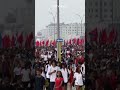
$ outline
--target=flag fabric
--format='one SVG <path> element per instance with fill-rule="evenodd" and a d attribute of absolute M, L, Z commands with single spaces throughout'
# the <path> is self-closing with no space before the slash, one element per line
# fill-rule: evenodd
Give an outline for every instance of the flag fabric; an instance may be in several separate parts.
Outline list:
<path fill-rule="evenodd" d="M 41 41 L 39 41 L 39 46 L 43 46 L 41 44 Z"/>
<path fill-rule="evenodd" d="M 113 43 L 115 39 L 115 29 L 114 28 L 110 31 L 108 40 L 109 44 Z"/>
<path fill-rule="evenodd" d="M 43 47 L 45 43 L 44 41 L 44 39 L 41 43 Z"/>
<path fill-rule="evenodd" d="M 72 40 L 70 38 L 69 43 L 70 46 L 72 44 Z"/>
<path fill-rule="evenodd" d="M 117 30 L 115 30 L 115 37 L 114 42 L 117 42 L 118 34 Z"/>
<path fill-rule="evenodd" d="M 23 43 L 23 33 L 22 33 L 18 36 L 17 40 L 19 44 L 20 47 L 22 47 Z"/>
<path fill-rule="evenodd" d="M 6 48 L 6 42 L 7 36 L 5 34 L 2 39 L 2 44 L 3 48 Z"/>
<path fill-rule="evenodd" d="M 89 31 L 90 40 L 93 42 L 97 43 L 98 41 L 98 32 L 96 27 L 95 29 L 90 32 Z"/>
<path fill-rule="evenodd" d="M 49 46 L 49 40 L 46 41 L 46 46 Z"/>
<path fill-rule="evenodd" d="M 11 47 L 14 47 L 15 45 L 15 37 L 16 36 L 12 35 L 11 42 Z"/>
<path fill-rule="evenodd" d="M 36 41 L 36 46 L 39 47 L 39 41 Z"/>
<path fill-rule="evenodd" d="M 75 37 L 73 40 L 74 45 L 75 44 L 77 43 L 77 39 Z"/>
<path fill-rule="evenodd" d="M 0 32 L 0 48 L 2 48 L 2 36 Z"/>
<path fill-rule="evenodd" d="M 50 42 L 50 47 L 52 44 L 52 39 Z"/>
<path fill-rule="evenodd" d="M 102 34 L 101 39 L 102 41 L 101 40 L 102 44 L 106 44 L 107 42 L 107 36 L 106 29 L 104 29 L 103 31 L 102 29 Z"/>
<path fill-rule="evenodd" d="M 67 46 L 69 43 L 67 39 L 66 44 Z"/>
<path fill-rule="evenodd" d="M 56 46 L 56 42 L 55 39 L 52 43 L 53 46 Z"/>
<path fill-rule="evenodd" d="M 81 45 L 78 43 L 80 43 L 80 39 L 78 37 L 77 41 L 77 45 Z"/>

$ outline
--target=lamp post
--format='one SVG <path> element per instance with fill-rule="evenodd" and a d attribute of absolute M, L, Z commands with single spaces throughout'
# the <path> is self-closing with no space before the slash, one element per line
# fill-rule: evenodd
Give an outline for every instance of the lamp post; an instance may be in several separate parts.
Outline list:
<path fill-rule="evenodd" d="M 83 19 L 85 15 L 82 16 L 82 18 L 79 14 L 75 14 L 80 18 L 81 22 L 81 35 L 82 33 L 82 23 L 83 25 L 82 21 L 83 23 Z"/>
<path fill-rule="evenodd" d="M 55 19 L 56 15 L 54 16 L 52 12 L 48 12 L 52 15 L 54 23 L 54 41 L 55 39 Z"/>
<path fill-rule="evenodd" d="M 57 0 L 57 40 L 60 39 L 60 35 L 59 22 L 59 0 Z M 61 44 L 58 40 L 57 43 L 57 60 L 61 62 Z"/>

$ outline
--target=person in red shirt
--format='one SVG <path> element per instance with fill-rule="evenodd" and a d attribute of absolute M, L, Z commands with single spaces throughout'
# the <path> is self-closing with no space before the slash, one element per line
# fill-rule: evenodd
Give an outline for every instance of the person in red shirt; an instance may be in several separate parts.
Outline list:
<path fill-rule="evenodd" d="M 68 69 L 69 75 L 69 80 L 68 81 L 70 85 L 69 86 L 70 90 L 72 90 L 72 86 L 73 86 L 72 82 L 74 78 L 73 79 L 74 74 L 73 67 L 72 69 L 72 64 L 71 64 Z"/>
<path fill-rule="evenodd" d="M 63 84 L 64 82 L 61 71 L 57 71 L 57 78 L 55 79 L 55 83 L 54 90 L 63 90 Z"/>
<path fill-rule="evenodd" d="M 81 55 L 77 56 L 77 58 L 75 60 L 75 64 L 78 64 L 78 62 L 83 63 L 84 61 L 84 57 Z"/>

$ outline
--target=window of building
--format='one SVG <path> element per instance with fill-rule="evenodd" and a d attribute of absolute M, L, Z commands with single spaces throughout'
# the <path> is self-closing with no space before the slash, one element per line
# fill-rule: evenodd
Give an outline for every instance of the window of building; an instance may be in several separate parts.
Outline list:
<path fill-rule="evenodd" d="M 90 10 L 89 8 L 89 12 L 90 14 Z"/>
<path fill-rule="evenodd" d="M 107 2 L 104 2 L 104 6 L 107 6 Z"/>
<path fill-rule="evenodd" d="M 112 10 L 111 8 L 110 12 L 114 11 Z"/>
<path fill-rule="evenodd" d="M 113 15 L 110 15 L 110 18 L 113 18 Z"/>
<path fill-rule="evenodd" d="M 104 18 L 108 17 L 106 16 L 108 15 L 104 15 Z"/>
<path fill-rule="evenodd" d="M 91 12 L 93 12 L 93 9 L 91 9 Z"/>
<path fill-rule="evenodd" d="M 98 6 L 98 2 L 95 2 L 95 6 Z"/>
<path fill-rule="evenodd" d="M 98 9 L 96 9 L 95 12 L 98 12 Z"/>
<path fill-rule="evenodd" d="M 95 17 L 98 17 L 98 14 L 96 14 Z"/>
<path fill-rule="evenodd" d="M 104 9 L 104 12 L 107 12 L 107 9 Z"/>
<path fill-rule="evenodd" d="M 109 5 L 112 6 L 112 2 L 111 1 Z"/>

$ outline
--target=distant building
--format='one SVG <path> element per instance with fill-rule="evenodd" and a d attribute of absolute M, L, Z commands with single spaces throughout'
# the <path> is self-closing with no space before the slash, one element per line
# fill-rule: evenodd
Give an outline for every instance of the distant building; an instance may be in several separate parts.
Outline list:
<path fill-rule="evenodd" d="M 88 2 L 87 0 L 85 4 L 86 8 L 85 7 L 86 11 L 85 9 L 86 17 L 85 15 L 86 19 L 86 28 L 90 29 L 95 28 L 91 26 L 109 27 L 112 26 L 114 24 L 115 26 L 115 24 L 117 25 L 116 23 L 120 23 L 120 14 L 119 9 L 120 11 L 120 7 L 119 4 L 120 6 L 120 1 L 118 0 L 88 0 Z M 118 25 L 118 26 L 120 27 L 120 25 Z"/>
<path fill-rule="evenodd" d="M 68 39 L 71 34 L 71 38 L 73 36 L 85 36 L 85 24 L 82 24 L 82 25 L 79 23 L 72 23 L 66 24 L 64 23 L 60 23 L 60 37 L 64 39 Z M 54 40 L 55 39 L 57 38 L 57 24 L 54 24 L 52 23 L 47 26 L 46 27 L 46 31 L 47 29 L 48 36 L 52 36 Z"/>

